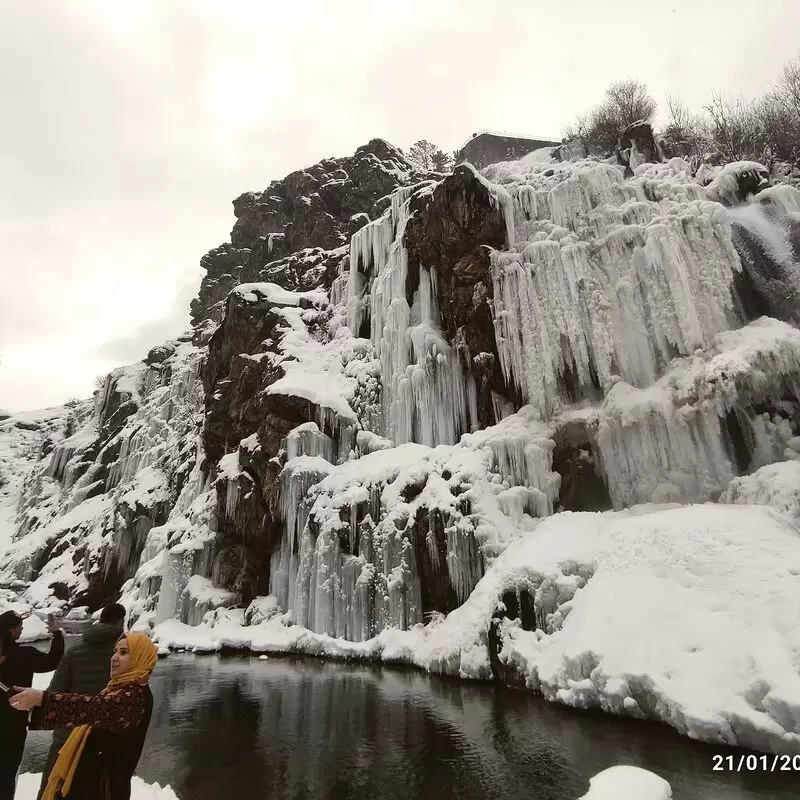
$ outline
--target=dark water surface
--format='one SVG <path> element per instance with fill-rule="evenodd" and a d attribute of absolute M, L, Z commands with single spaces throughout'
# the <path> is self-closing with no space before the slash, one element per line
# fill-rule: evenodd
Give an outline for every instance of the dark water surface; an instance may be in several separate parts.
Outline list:
<path fill-rule="evenodd" d="M 712 771 L 712 754 L 738 752 L 693 742 L 660 725 L 572 711 L 523 692 L 487 684 L 432 677 L 412 670 L 354 666 L 311 659 L 202 656 L 175 654 L 161 660 L 153 677 L 154 714 L 138 774 L 147 781 L 172 785 L 181 800 L 281 800 L 390 800 L 412 798 L 480 800 L 574 800 L 588 789 L 588 777 L 613 764 L 636 764 L 660 774 L 672 784 L 675 800 L 702 800 L 800 797 L 800 775 L 729 774 Z M 40 771 L 51 735 L 34 731 L 29 737 L 22 771 Z"/>

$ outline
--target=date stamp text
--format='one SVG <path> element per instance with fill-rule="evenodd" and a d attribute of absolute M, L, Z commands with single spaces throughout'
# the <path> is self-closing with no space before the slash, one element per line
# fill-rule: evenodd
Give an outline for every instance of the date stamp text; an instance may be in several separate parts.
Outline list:
<path fill-rule="evenodd" d="M 712 755 L 713 771 L 742 772 L 800 772 L 800 754 L 785 754 L 763 755 L 750 754 L 746 755 Z"/>

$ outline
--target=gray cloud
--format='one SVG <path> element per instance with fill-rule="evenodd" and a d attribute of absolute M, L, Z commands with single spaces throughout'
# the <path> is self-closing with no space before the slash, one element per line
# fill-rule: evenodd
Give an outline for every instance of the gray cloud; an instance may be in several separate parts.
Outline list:
<path fill-rule="evenodd" d="M 574 115 L 598 100 L 609 81 L 632 73 L 648 83 L 658 99 L 670 89 L 698 109 L 714 90 L 751 95 L 761 92 L 795 50 L 800 8 L 795 0 L 773 0 L 753 16 L 751 2 L 701 3 L 680 0 L 647 6 L 636 0 L 547 2 L 511 0 L 494 9 L 481 0 L 406 0 L 400 14 L 396 4 L 372 0 L 322 1 L 278 5 L 257 0 L 140 0 L 129 2 L 41 0 L 0 4 L 0 97 L 3 103 L 0 154 L 0 405 L 18 408 L 56 404 L 72 394 L 89 394 L 95 374 L 141 355 L 159 339 L 175 335 L 185 326 L 202 253 L 226 240 L 234 221 L 230 201 L 243 191 L 262 188 L 271 180 L 325 156 L 346 154 L 376 135 L 403 147 L 424 136 L 451 150 L 481 127 L 557 136 Z"/>
<path fill-rule="evenodd" d="M 185 274 L 176 289 L 172 305 L 168 313 L 157 319 L 146 322 L 130 332 L 103 342 L 97 352 L 100 357 L 121 364 L 131 363 L 143 359 L 152 347 L 177 336 L 190 328 L 189 307 L 191 300 L 196 296 L 201 274 L 198 269 L 189 271 Z"/>

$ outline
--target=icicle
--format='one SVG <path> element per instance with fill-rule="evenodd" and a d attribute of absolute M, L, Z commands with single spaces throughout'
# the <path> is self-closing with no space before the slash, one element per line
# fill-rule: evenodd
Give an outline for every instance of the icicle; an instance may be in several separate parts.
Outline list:
<path fill-rule="evenodd" d="M 591 246 L 566 239 L 528 243 L 521 254 L 494 253 L 492 257 L 495 298 L 495 322 L 499 356 L 504 376 L 519 388 L 526 400 L 548 416 L 556 411 L 566 399 L 597 399 L 601 388 L 607 385 L 615 373 L 634 385 L 644 386 L 653 381 L 675 353 L 688 354 L 711 343 L 713 336 L 729 327 L 733 317 L 732 276 L 740 266 L 718 206 L 694 203 L 681 218 L 670 217 L 646 226 L 624 226 Z M 574 375 L 576 397 L 566 398 L 561 384 L 569 374 Z"/>

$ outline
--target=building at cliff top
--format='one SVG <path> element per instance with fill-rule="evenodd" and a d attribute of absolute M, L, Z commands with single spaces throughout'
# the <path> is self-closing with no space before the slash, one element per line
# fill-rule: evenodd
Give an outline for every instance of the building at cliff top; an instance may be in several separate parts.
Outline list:
<path fill-rule="evenodd" d="M 462 147 L 458 152 L 458 161 L 467 161 L 477 168 L 481 169 L 493 163 L 518 159 L 540 148 L 557 146 L 561 144 L 561 140 L 517 136 L 497 132 L 483 131 L 473 135 Z"/>

